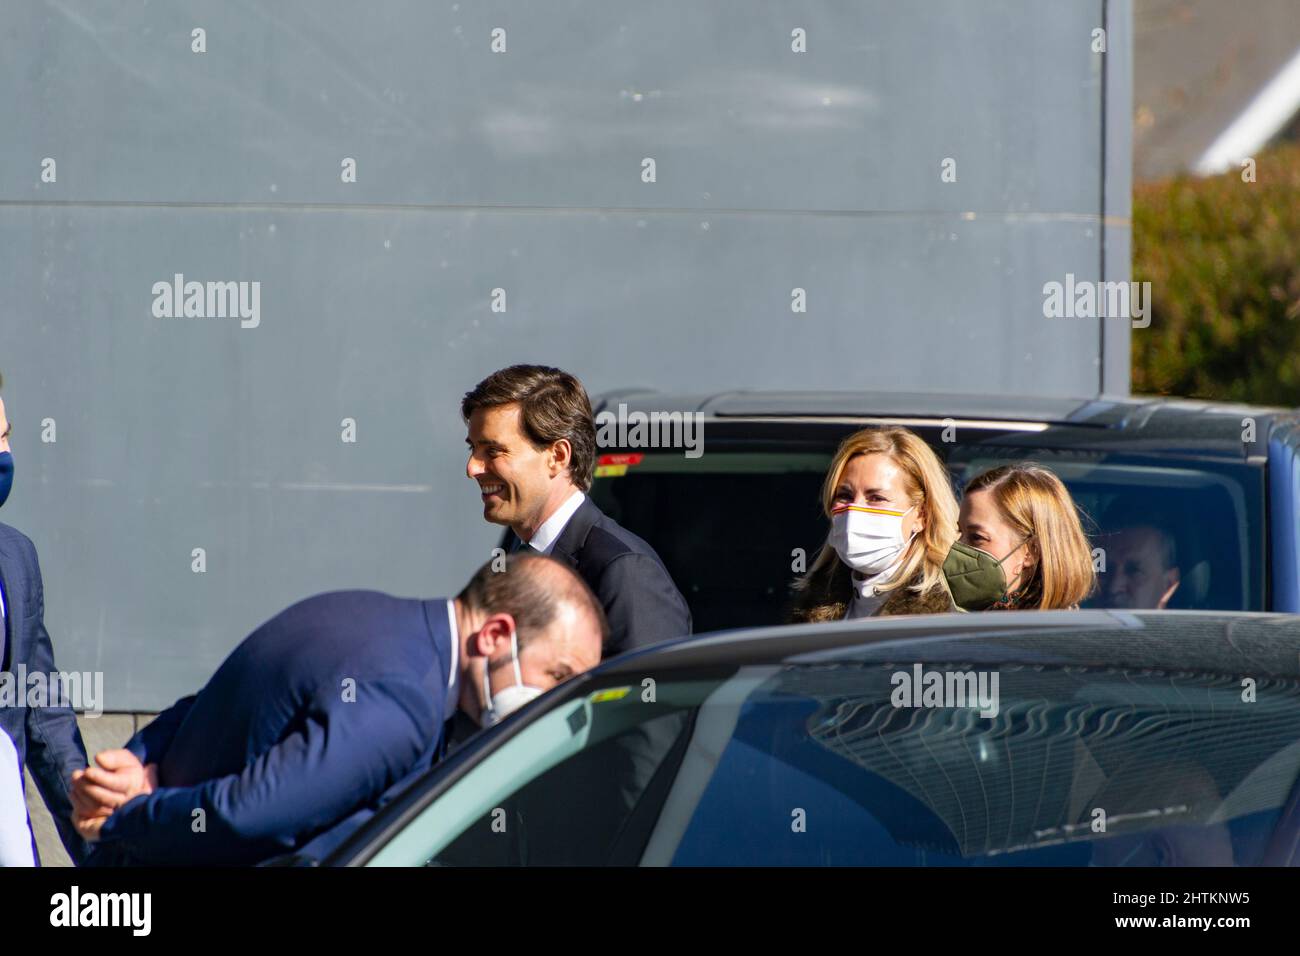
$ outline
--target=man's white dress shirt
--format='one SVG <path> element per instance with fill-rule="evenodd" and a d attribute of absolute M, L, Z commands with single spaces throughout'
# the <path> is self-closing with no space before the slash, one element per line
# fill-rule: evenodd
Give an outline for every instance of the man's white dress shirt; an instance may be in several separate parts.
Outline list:
<path fill-rule="evenodd" d="M 550 555 L 564 528 L 585 500 L 585 493 L 576 489 L 541 526 L 528 542 L 529 547 L 544 555 Z"/>

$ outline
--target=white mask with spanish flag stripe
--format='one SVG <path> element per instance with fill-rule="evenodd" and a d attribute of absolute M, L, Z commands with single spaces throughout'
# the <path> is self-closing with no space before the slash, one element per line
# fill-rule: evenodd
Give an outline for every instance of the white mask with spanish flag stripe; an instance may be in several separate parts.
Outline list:
<path fill-rule="evenodd" d="M 886 570 L 896 563 L 912 539 L 904 539 L 902 529 L 903 519 L 916 505 L 904 512 L 853 505 L 840 505 L 832 511 L 830 543 L 844 564 L 862 575 L 874 575 Z"/>

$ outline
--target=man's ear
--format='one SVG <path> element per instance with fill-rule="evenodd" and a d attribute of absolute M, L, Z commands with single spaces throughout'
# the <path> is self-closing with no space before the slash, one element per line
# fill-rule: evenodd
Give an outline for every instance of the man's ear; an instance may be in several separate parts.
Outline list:
<path fill-rule="evenodd" d="M 501 612 L 488 615 L 474 637 L 474 649 L 478 655 L 489 659 L 509 647 L 511 636 L 515 630 L 514 618 L 508 613 Z"/>
<path fill-rule="evenodd" d="M 568 439 L 561 438 L 554 442 L 550 448 L 551 462 L 555 469 L 553 476 L 569 471 L 572 459 L 572 446 Z"/>

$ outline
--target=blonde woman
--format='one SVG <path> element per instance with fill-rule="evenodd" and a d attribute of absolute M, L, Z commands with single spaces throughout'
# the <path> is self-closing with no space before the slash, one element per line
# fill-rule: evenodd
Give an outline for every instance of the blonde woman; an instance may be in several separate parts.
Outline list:
<path fill-rule="evenodd" d="M 971 480 L 964 490 L 959 519 L 961 543 L 985 552 L 1000 563 L 1004 578 L 1004 593 L 988 609 L 1073 609 L 1095 589 L 1096 578 L 1091 551 L 1072 497 L 1058 477 L 1047 469 L 1030 462 L 992 468 Z"/>
<path fill-rule="evenodd" d="M 796 593 L 791 620 L 810 622 L 874 616 L 946 612 L 956 610 L 943 574 L 943 564 L 957 535 L 957 505 L 948 474 L 928 444 L 906 428 L 886 427 L 860 430 L 844 440 L 833 459 L 822 489 L 822 508 L 831 524 L 829 535 L 808 572 L 793 585 Z"/>

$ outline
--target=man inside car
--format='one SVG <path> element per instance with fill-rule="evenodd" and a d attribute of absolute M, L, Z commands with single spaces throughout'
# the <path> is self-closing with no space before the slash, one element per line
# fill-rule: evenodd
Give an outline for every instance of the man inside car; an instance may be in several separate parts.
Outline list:
<path fill-rule="evenodd" d="M 1153 523 L 1136 522 L 1108 526 L 1116 529 L 1104 537 L 1106 564 L 1104 572 L 1100 574 L 1103 607 L 1121 609 L 1165 609 L 1179 588 L 1181 580 L 1176 543 L 1172 535 Z"/>

